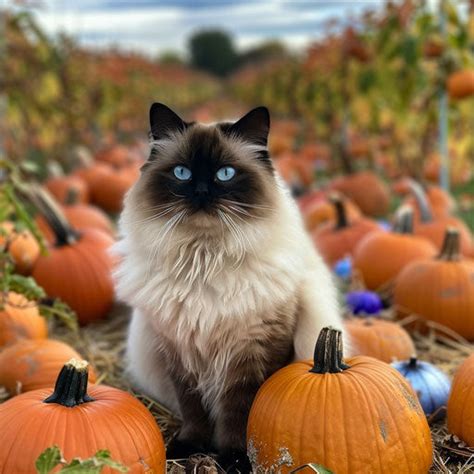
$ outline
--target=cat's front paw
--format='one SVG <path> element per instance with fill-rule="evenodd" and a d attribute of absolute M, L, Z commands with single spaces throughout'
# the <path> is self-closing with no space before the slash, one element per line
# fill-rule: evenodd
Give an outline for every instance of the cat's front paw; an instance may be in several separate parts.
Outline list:
<path fill-rule="evenodd" d="M 218 462 L 220 466 L 224 469 L 226 473 L 237 474 L 248 474 L 252 473 L 252 467 L 246 452 L 241 450 L 230 450 L 222 453 L 218 458 Z"/>
<path fill-rule="evenodd" d="M 205 451 L 204 447 L 189 441 L 181 440 L 174 438 L 168 445 L 166 451 L 166 455 L 167 459 L 186 459 L 195 454 L 202 453 Z"/>

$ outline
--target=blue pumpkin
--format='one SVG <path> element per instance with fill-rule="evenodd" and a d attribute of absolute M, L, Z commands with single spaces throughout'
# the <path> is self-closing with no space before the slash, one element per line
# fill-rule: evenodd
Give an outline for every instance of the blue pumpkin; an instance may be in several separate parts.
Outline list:
<path fill-rule="evenodd" d="M 448 376 L 438 368 L 432 364 L 422 361 L 418 361 L 416 356 L 407 361 L 395 362 L 391 365 L 402 374 L 409 382 L 417 394 L 420 402 L 424 411 L 427 416 L 433 414 L 441 407 L 446 406 L 451 387 L 451 382 Z M 444 411 L 440 410 L 435 418 L 438 419 L 444 417 Z"/>
<path fill-rule="evenodd" d="M 353 291 L 346 294 L 346 303 L 349 308 L 353 314 L 358 314 L 362 313 L 371 315 L 379 313 L 383 307 L 383 304 L 378 294 L 370 291 Z"/>

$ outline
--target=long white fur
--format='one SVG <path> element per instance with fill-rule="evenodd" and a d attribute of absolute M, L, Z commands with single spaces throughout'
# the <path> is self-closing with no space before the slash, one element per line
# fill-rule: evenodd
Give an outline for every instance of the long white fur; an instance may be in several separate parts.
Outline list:
<path fill-rule="evenodd" d="M 265 218 L 248 224 L 238 221 L 241 229 L 233 234 L 204 226 L 191 233 L 182 223 L 187 217 L 184 213 L 181 219 L 167 215 L 155 219 L 144 218 L 140 214 L 139 194 L 136 186 L 129 191 L 120 221 L 121 239 L 114 248 L 122 259 L 115 274 L 118 296 L 134 308 L 128 342 L 129 374 L 141 388 L 179 414 L 175 392 L 158 355 L 160 341 L 165 338 L 175 341 L 184 367 L 197 375 L 201 392 L 212 413 L 218 412 L 219 391 L 230 360 L 240 352 L 244 342 L 250 340 L 263 315 L 269 315 L 298 292 L 301 296 L 304 309 L 299 316 L 294 339 L 295 359 L 312 358 L 315 341 L 321 328 L 329 325 L 342 328 L 335 287 L 330 274 L 306 233 L 298 209 L 282 181 L 278 177 L 274 210 Z M 169 225 L 173 218 L 175 226 Z"/>

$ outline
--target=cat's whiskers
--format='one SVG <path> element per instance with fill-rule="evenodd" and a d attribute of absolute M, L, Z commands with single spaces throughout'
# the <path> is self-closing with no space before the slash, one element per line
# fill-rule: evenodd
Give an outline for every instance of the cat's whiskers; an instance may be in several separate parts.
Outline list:
<path fill-rule="evenodd" d="M 246 208 L 253 209 L 269 210 L 270 211 L 274 210 L 272 207 L 263 205 L 252 204 L 248 203 L 240 202 L 226 198 L 222 198 L 221 200 L 222 202 L 231 204 Z"/>

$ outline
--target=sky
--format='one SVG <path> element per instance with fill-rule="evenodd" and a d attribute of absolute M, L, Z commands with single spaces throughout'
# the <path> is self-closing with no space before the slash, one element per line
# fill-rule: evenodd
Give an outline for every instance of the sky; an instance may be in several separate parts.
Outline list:
<path fill-rule="evenodd" d="M 171 49 L 185 55 L 187 40 L 194 31 L 206 28 L 218 27 L 231 33 L 238 48 L 242 49 L 268 39 L 279 39 L 285 41 L 293 50 L 301 49 L 320 34 L 326 22 L 335 17 L 347 22 L 351 16 L 357 15 L 369 7 L 376 9 L 381 7 L 385 0 L 198 0 L 40 0 L 42 7 L 34 9 L 39 22 L 51 34 L 63 31 L 74 37 L 82 44 L 100 48 L 115 45 L 128 50 L 136 50 L 151 56 L 155 56 Z"/>

